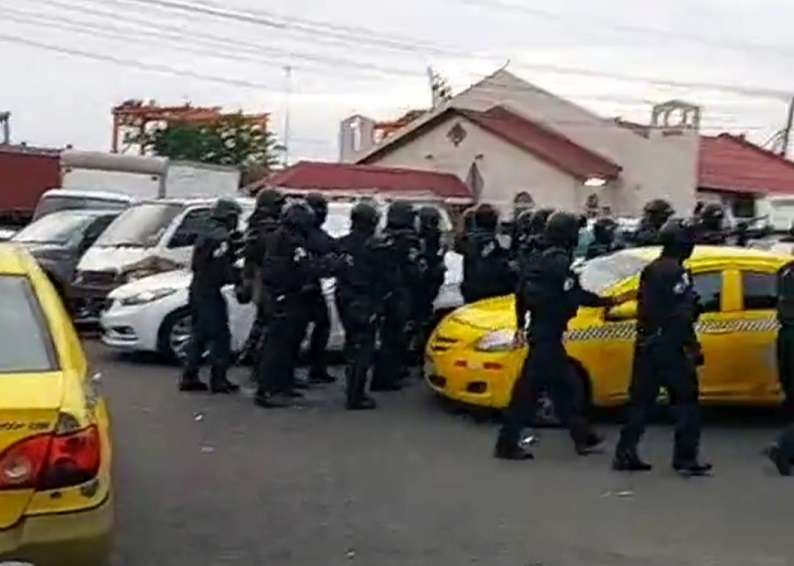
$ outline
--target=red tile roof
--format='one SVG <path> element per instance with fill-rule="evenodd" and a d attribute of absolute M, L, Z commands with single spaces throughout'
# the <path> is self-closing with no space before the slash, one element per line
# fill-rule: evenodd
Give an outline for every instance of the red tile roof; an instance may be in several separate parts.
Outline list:
<path fill-rule="evenodd" d="M 462 116 L 500 138 L 530 153 L 552 166 L 583 181 L 594 176 L 608 180 L 618 177 L 622 169 L 618 164 L 578 144 L 561 134 L 514 112 L 502 106 L 496 106 L 484 112 L 457 108 L 447 109 L 405 135 L 397 138 L 390 143 L 388 141 L 377 150 L 365 156 L 360 163 L 372 163 L 385 154 L 409 142 L 451 115 Z"/>
<path fill-rule="evenodd" d="M 311 191 L 315 190 L 348 194 L 372 192 L 394 196 L 435 195 L 444 200 L 471 202 L 473 198 L 470 190 L 459 178 L 451 174 L 400 168 L 321 162 L 302 161 L 268 179 L 257 182 L 247 188 L 255 191 L 265 186 L 277 187 L 299 191 Z"/>
<path fill-rule="evenodd" d="M 622 170 L 620 166 L 608 159 L 578 144 L 561 134 L 515 113 L 502 106 L 496 106 L 485 112 L 466 110 L 456 110 L 461 114 L 487 131 L 531 153 L 551 165 L 583 181 L 589 178 L 596 177 L 608 180 L 617 178 Z"/>
<path fill-rule="evenodd" d="M 742 138 L 728 134 L 722 134 L 716 137 L 701 137 L 699 165 L 699 188 L 726 192 L 774 194 L 778 193 L 794 194 L 794 163 L 772 152 L 766 150 Z"/>

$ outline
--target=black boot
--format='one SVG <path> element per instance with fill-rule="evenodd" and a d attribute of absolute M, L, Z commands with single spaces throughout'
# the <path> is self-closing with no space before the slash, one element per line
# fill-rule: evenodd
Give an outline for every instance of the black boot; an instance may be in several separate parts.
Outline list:
<path fill-rule="evenodd" d="M 283 408 L 289 405 L 283 400 L 278 398 L 271 393 L 259 390 L 254 397 L 254 404 L 259 407 L 264 408 Z"/>
<path fill-rule="evenodd" d="M 494 451 L 494 457 L 500 459 L 518 461 L 529 460 L 534 459 L 534 455 L 523 446 L 516 444 L 507 445 L 498 441 Z"/>
<path fill-rule="evenodd" d="M 684 476 L 691 477 L 696 477 L 710 475 L 713 468 L 712 464 L 698 462 L 695 458 L 695 460 L 683 461 L 674 461 L 673 465 L 673 469 Z"/>
<path fill-rule="evenodd" d="M 183 375 L 179 381 L 178 385 L 179 391 L 184 392 L 205 392 L 208 390 L 208 386 L 203 382 L 196 377 L 189 377 Z"/>
<path fill-rule="evenodd" d="M 216 394 L 230 394 L 235 393 L 239 391 L 239 386 L 229 381 L 225 378 L 216 378 L 212 379 L 210 385 L 210 389 L 211 393 Z"/>
<path fill-rule="evenodd" d="M 764 451 L 766 455 L 776 467 L 781 476 L 791 476 L 792 472 L 791 467 L 791 462 L 778 445 L 774 444 Z"/>
<path fill-rule="evenodd" d="M 605 441 L 605 438 L 597 433 L 591 431 L 586 436 L 583 441 L 575 443 L 575 449 L 578 455 L 583 456 L 599 452 L 603 449 L 603 445 Z"/>
<path fill-rule="evenodd" d="M 619 471 L 638 472 L 647 472 L 652 470 L 652 466 L 641 459 L 635 450 L 626 450 L 618 449 L 615 454 L 612 465 L 613 470 Z"/>
<path fill-rule="evenodd" d="M 364 395 L 357 399 L 348 399 L 346 405 L 346 409 L 353 411 L 368 410 L 372 410 L 376 408 L 377 404 L 374 399 L 366 395 Z"/>

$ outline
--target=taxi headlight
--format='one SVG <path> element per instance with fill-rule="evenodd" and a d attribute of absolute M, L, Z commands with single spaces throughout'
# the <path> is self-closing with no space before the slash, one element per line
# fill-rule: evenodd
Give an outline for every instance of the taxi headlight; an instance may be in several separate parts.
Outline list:
<path fill-rule="evenodd" d="M 475 348 L 476 350 L 486 352 L 491 352 L 510 351 L 515 349 L 514 342 L 515 331 L 510 329 L 502 329 L 488 334 L 479 340 Z"/>
<path fill-rule="evenodd" d="M 122 305 L 127 306 L 135 306 L 150 303 L 171 295 L 177 291 L 177 289 L 169 288 L 162 288 L 164 289 L 159 289 L 143 291 L 134 295 L 122 298 L 119 300 Z"/>

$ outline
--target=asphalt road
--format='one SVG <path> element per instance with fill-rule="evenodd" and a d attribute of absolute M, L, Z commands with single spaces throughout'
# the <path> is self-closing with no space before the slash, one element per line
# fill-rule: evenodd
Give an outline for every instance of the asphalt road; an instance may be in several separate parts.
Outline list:
<path fill-rule="evenodd" d="M 381 396 L 380 411 L 350 414 L 342 410 L 341 384 L 312 391 L 301 407 L 267 412 L 254 407 L 249 398 L 178 394 L 175 387 L 176 370 L 152 360 L 122 358 L 91 342 L 87 347 L 94 365 L 102 370 L 114 420 L 116 469 L 117 535 L 115 566 L 260 565 L 363 565 L 614 566 L 633 565 L 794 566 L 794 480 L 781 479 L 758 453 L 777 431 L 772 421 L 744 414 L 712 417 L 704 436 L 704 454 L 717 466 L 714 478 L 683 480 L 669 469 L 671 430 L 662 424 L 650 429 L 643 452 L 658 468 L 649 475 L 631 476 L 610 472 L 608 454 L 576 458 L 563 431 L 544 430 L 533 462 L 509 463 L 490 458 L 496 426 L 443 410 L 420 383 L 403 392 Z M 601 423 L 614 443 L 616 424 Z"/>

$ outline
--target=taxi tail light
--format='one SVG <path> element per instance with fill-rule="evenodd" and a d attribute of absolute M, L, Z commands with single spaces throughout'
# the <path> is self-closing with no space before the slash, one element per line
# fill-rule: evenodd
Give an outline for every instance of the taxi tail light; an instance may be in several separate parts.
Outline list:
<path fill-rule="evenodd" d="M 40 490 L 49 490 L 73 486 L 88 482 L 97 476 L 100 465 L 100 442 L 99 435 L 96 425 L 81 430 L 52 436 L 52 441 L 47 460 L 36 486 Z"/>
<path fill-rule="evenodd" d="M 0 455 L 0 490 L 34 489 L 42 491 L 63 488 L 82 484 L 96 477 L 100 466 L 100 440 L 96 425 L 84 429 L 63 434 L 47 434 L 28 438 L 12 446 Z"/>

